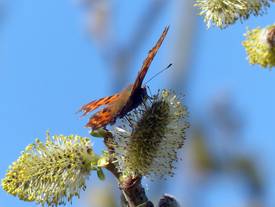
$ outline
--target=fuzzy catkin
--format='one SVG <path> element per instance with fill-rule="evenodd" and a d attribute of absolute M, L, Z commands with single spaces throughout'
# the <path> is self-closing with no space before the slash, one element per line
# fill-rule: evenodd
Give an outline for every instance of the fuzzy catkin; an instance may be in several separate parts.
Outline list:
<path fill-rule="evenodd" d="M 28 146 L 26 148 L 18 159 L 10 167 L 5 177 L 2 181 L 2 188 L 14 196 L 18 196 L 21 200 L 30 201 L 34 201 L 43 205 L 54 206 L 67 203 L 66 201 L 70 202 L 74 196 L 78 196 L 80 190 L 86 188 L 85 182 L 91 170 L 91 164 L 95 156 L 93 152 L 92 147 L 88 138 L 83 138 L 79 136 L 65 136 L 61 135 L 50 138 L 48 134 L 46 143 L 44 145 L 38 138 L 35 143 Z"/>
<path fill-rule="evenodd" d="M 187 111 L 178 99 L 175 94 L 167 90 L 164 90 L 154 97 L 152 101 L 147 101 L 144 105 L 140 105 L 137 109 L 128 115 L 127 119 L 124 119 L 124 124 L 120 127 L 116 127 L 113 132 L 117 144 L 115 148 L 119 162 L 119 170 L 128 175 L 138 175 L 154 177 L 154 176 L 163 177 L 167 175 L 173 175 L 174 171 L 174 162 L 178 160 L 177 151 L 182 148 L 184 142 L 186 129 L 189 125 L 186 121 Z"/>

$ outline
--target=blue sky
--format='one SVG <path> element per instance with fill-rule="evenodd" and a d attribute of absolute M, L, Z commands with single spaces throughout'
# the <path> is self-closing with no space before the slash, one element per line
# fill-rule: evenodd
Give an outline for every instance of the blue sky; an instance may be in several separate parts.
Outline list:
<path fill-rule="evenodd" d="M 2 26 L 0 36 L 0 92 L 1 96 L 0 109 L 1 147 L 0 154 L 1 160 L 0 177 L 3 178 L 6 170 L 11 163 L 16 160 L 22 150 L 37 137 L 44 138 L 47 129 L 53 134 L 67 134 L 76 133 L 84 136 L 88 136 L 87 130 L 83 126 L 86 120 L 80 120 L 76 111 L 83 104 L 89 101 L 109 94 L 117 90 L 110 90 L 110 81 L 112 77 L 106 63 L 95 47 L 94 42 L 90 40 L 85 32 L 82 11 L 71 1 L 58 1 L 50 0 L 44 1 L 17 0 L 7 3 L 6 17 Z M 267 202 L 268 206 L 274 206 L 275 182 L 274 178 L 275 168 L 271 158 L 275 156 L 274 127 L 275 120 L 274 71 L 264 70 L 257 66 L 248 65 L 244 49 L 241 44 L 246 27 L 265 26 L 274 23 L 275 15 L 275 7 L 271 6 L 267 15 L 257 18 L 253 17 L 243 24 L 238 23 L 222 31 L 214 28 L 207 30 L 201 18 L 199 18 L 197 39 L 195 45 L 190 78 L 186 96 L 191 119 L 195 119 L 199 115 L 204 113 L 205 107 L 211 99 L 223 91 L 229 91 L 245 118 L 245 125 L 243 145 L 244 151 L 249 150 L 256 152 L 264 170 L 269 185 Z M 176 23 L 171 21 L 174 6 L 170 6 L 154 27 L 153 31 L 147 39 L 135 59 L 136 67 L 132 71 L 129 81 L 133 80 L 144 57 L 155 41 L 165 25 L 170 24 L 170 33 L 154 62 L 147 76 L 150 77 L 171 62 L 171 57 L 167 54 L 172 48 L 172 35 L 176 30 Z M 123 0 L 119 5 L 117 23 L 118 34 L 121 39 L 127 38 L 136 21 L 135 16 L 141 13 L 142 7 L 147 1 L 143 0 L 130 4 Z M 0 193 L 0 200 L 1 206 L 33 206 L 33 204 L 23 202 L 7 194 L 1 188 Z M 165 73 L 149 83 L 153 90 L 163 87 L 167 83 Z"/>

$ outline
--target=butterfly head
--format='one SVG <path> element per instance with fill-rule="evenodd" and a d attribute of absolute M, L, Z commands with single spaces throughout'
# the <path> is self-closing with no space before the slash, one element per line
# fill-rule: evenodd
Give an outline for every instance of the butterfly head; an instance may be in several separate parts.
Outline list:
<path fill-rule="evenodd" d="M 145 98 L 147 97 L 147 91 L 146 87 L 139 87 L 141 88 L 137 88 L 132 98 L 133 98 L 133 107 L 135 108 L 142 103 Z"/>
<path fill-rule="evenodd" d="M 147 87 L 145 86 L 140 88 L 140 92 L 142 99 L 146 98 L 148 94 L 147 93 Z"/>

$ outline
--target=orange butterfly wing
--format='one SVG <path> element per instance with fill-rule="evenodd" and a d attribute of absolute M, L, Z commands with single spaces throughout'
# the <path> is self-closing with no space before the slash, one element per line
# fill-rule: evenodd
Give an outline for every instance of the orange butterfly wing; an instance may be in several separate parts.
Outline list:
<path fill-rule="evenodd" d="M 156 54 L 161 46 L 163 41 L 168 33 L 169 27 L 167 26 L 162 33 L 162 34 L 155 45 L 149 52 L 146 58 L 143 63 L 142 67 L 141 68 L 133 85 L 132 92 L 131 96 L 132 95 L 136 89 L 141 87 L 145 76 Z"/>
<path fill-rule="evenodd" d="M 103 105 L 106 105 L 115 101 L 119 98 L 119 93 L 115 94 L 111 96 L 109 96 L 93 101 L 88 103 L 81 107 L 80 111 L 84 111 L 83 112 L 82 116 L 84 116 L 90 112 L 94 110 Z"/>
<path fill-rule="evenodd" d="M 97 129 L 107 125 L 107 124 L 111 123 L 115 121 L 115 111 L 111 108 L 113 107 L 108 106 L 103 109 L 99 111 L 90 118 L 89 121 L 86 125 L 86 127 L 91 127 L 93 129 Z"/>
<path fill-rule="evenodd" d="M 131 93 L 127 102 L 120 111 L 119 116 L 122 117 L 128 113 L 130 111 L 135 108 L 142 102 L 143 98 L 147 95 L 146 88 L 142 88 L 142 83 L 149 68 L 154 58 L 162 44 L 163 41 L 168 33 L 169 27 L 165 27 L 165 28 L 162 33 L 162 34 L 155 45 L 149 52 L 145 60 L 144 61 L 142 66 L 133 85 L 132 84 L 132 89 Z"/>
<path fill-rule="evenodd" d="M 153 48 L 149 52 L 140 70 L 134 83 L 129 86 L 119 93 L 93 101 L 81 107 L 80 111 L 83 111 L 83 116 L 103 105 L 107 105 L 105 108 L 99 111 L 91 117 L 85 127 L 90 127 L 94 130 L 105 126 L 110 123 L 114 122 L 117 117 L 122 117 L 130 111 L 135 108 L 141 103 L 143 98 L 146 94 L 146 90 L 141 87 L 145 76 L 148 70 L 150 65 L 167 34 L 169 27 L 165 27 L 165 28 L 161 36 Z"/>
<path fill-rule="evenodd" d="M 131 92 L 131 87 L 127 87 L 119 93 L 97 100 L 91 102 L 81 107 L 80 111 L 83 111 L 83 116 L 92 111 L 103 105 L 107 105 L 107 106 L 90 117 L 89 121 L 86 125 L 86 127 L 90 127 L 94 130 L 105 126 L 110 123 L 114 122 L 117 116 L 117 115 L 121 109 L 126 103 Z"/>

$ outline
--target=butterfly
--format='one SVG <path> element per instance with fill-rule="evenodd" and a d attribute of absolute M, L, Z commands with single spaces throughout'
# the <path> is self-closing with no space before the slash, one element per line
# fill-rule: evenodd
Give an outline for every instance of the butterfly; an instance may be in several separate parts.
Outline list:
<path fill-rule="evenodd" d="M 86 127 L 91 127 L 93 131 L 94 130 L 107 126 L 106 125 L 115 123 L 116 119 L 124 117 L 127 113 L 139 106 L 147 95 L 146 87 L 142 87 L 142 83 L 148 70 L 151 63 L 162 44 L 162 43 L 166 36 L 169 29 L 169 27 L 165 27 L 162 34 L 153 48 L 149 52 L 140 70 L 134 83 L 131 84 L 120 92 L 113 95 L 98 99 L 87 104 L 81 107 L 80 111 L 82 111 L 84 116 L 101 106 L 107 106 L 90 117 L 89 121 L 86 125 Z"/>

